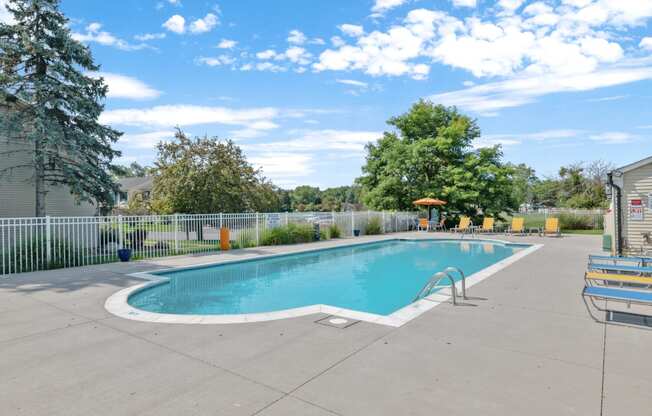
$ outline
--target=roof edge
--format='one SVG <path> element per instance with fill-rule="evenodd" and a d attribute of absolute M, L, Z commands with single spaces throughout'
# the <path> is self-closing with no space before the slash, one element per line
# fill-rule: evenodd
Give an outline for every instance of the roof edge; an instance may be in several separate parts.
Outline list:
<path fill-rule="evenodd" d="M 648 157 L 640 160 L 624 166 L 613 170 L 612 172 L 618 172 L 625 173 L 643 166 L 648 164 L 652 164 L 652 156 Z"/>

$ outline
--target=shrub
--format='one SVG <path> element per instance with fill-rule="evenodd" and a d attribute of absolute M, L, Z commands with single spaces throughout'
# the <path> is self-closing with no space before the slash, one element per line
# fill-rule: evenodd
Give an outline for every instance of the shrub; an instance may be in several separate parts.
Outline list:
<path fill-rule="evenodd" d="M 603 228 L 603 218 L 598 216 L 597 221 L 593 216 L 587 215 L 564 214 L 559 215 L 560 228 L 567 230 L 584 230 L 599 229 Z"/>
<path fill-rule="evenodd" d="M 341 231 L 337 225 L 336 224 L 332 224 L 327 228 L 328 238 L 332 239 L 333 238 L 340 238 L 341 236 Z"/>
<path fill-rule="evenodd" d="M 314 230 L 312 225 L 308 224 L 291 224 L 286 225 L 273 228 L 265 231 L 261 239 L 261 245 L 278 245 L 302 243 L 311 242 L 315 240 Z"/>
<path fill-rule="evenodd" d="M 126 245 L 133 250 L 142 250 L 147 236 L 147 230 L 138 228 L 133 230 L 126 233 L 125 235 Z"/>
<path fill-rule="evenodd" d="M 237 239 L 231 244 L 231 248 L 235 249 L 255 247 L 256 245 L 255 237 L 253 232 L 249 230 L 240 230 Z"/>
<path fill-rule="evenodd" d="M 382 228 L 380 219 L 376 217 L 369 219 L 365 229 L 365 234 L 368 235 L 377 235 L 382 233 Z"/>
<path fill-rule="evenodd" d="M 98 235 L 98 246 L 103 247 L 110 245 L 119 241 L 119 229 L 112 227 L 104 227 L 100 229 Z"/>

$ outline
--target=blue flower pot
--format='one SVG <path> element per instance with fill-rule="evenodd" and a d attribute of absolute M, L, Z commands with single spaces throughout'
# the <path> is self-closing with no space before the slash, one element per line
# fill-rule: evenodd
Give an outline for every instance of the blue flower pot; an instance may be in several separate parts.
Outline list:
<path fill-rule="evenodd" d="M 354 229 L 353 232 L 355 237 L 359 237 L 360 235 L 361 230 L 357 229 Z"/>
<path fill-rule="evenodd" d="M 121 262 L 127 262 L 130 260 L 131 254 L 131 249 L 129 248 L 125 248 L 121 249 L 118 249 L 117 253 L 119 258 Z"/>

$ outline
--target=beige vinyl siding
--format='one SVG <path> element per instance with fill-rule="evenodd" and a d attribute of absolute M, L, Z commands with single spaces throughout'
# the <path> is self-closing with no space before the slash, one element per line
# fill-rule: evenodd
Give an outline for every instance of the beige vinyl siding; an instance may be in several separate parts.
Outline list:
<path fill-rule="evenodd" d="M 33 182 L 34 169 L 28 166 L 14 169 L 10 172 L 0 173 L 0 217 L 33 217 L 35 213 L 35 188 Z M 52 216 L 82 216 L 95 215 L 96 209 L 92 204 L 86 203 L 77 204 L 74 197 L 66 186 L 51 186 L 46 197 L 46 214 Z M 30 165 L 33 157 L 32 146 L 23 139 L 14 137 L 8 139 L 0 130 L 0 171 L 7 168 L 23 165 Z M 0 113 L 6 111 L 6 107 L 0 106 Z"/>
<path fill-rule="evenodd" d="M 638 252 L 642 249 L 652 249 L 650 246 L 645 244 L 641 233 L 652 232 L 652 210 L 648 209 L 648 195 L 652 193 L 652 163 L 632 170 L 625 173 L 623 177 L 624 186 L 623 186 L 622 209 L 624 219 L 623 224 L 623 236 L 625 239 L 625 246 L 628 251 Z M 644 206 L 643 220 L 631 220 L 629 210 L 629 200 L 640 199 Z"/>

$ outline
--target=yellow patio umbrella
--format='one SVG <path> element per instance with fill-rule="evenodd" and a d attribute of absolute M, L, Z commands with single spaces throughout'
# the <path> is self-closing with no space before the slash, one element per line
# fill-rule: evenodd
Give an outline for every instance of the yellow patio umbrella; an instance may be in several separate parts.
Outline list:
<path fill-rule="evenodd" d="M 434 198 L 422 198 L 412 202 L 414 203 L 412 204 L 419 206 L 428 206 L 429 220 L 431 219 L 431 208 L 429 207 L 436 206 L 441 206 L 446 205 L 447 202 L 445 201 Z"/>

